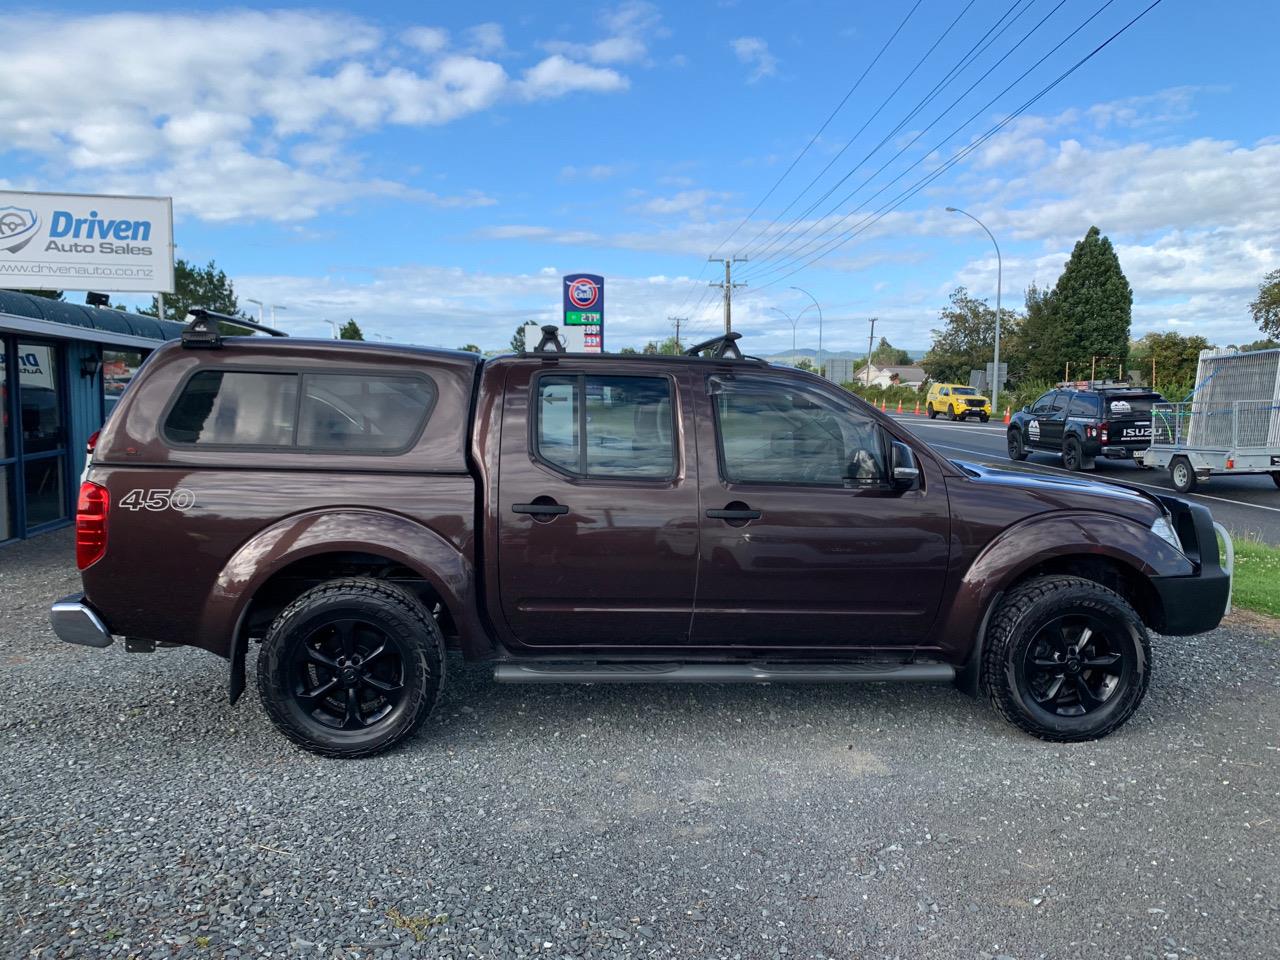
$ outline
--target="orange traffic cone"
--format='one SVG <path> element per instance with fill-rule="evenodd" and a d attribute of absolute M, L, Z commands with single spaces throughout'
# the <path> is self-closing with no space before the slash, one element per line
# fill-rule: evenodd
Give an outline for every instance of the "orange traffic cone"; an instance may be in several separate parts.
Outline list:
<path fill-rule="evenodd" d="M 1003 423 L 1009 424 L 1011 420 L 1010 411 L 1011 407 L 1006 407 L 1006 411 L 1003 419 Z"/>
<path fill-rule="evenodd" d="M 901 415 L 903 412 L 903 406 L 901 400 L 900 400 L 897 407 L 897 414 Z"/>
<path fill-rule="evenodd" d="M 918 399 L 915 404 L 915 408 L 913 412 L 914 415 L 919 416 L 920 414 L 920 407 Z"/>
<path fill-rule="evenodd" d="M 886 401 L 882 400 L 881 409 L 882 412 L 887 412 L 887 405 Z"/>

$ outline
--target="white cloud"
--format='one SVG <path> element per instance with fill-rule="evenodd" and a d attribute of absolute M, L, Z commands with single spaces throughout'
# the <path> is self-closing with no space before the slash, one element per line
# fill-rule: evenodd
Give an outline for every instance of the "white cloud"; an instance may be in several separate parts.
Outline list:
<path fill-rule="evenodd" d="M 426 26 L 415 26 L 404 32 L 403 39 L 407 44 L 428 55 L 439 53 L 449 45 L 449 32 L 443 28 Z"/>
<path fill-rule="evenodd" d="M 605 10 L 598 19 L 608 35 L 594 42 L 580 43 L 558 40 L 545 42 L 542 46 L 550 53 L 558 53 L 604 65 L 646 62 L 649 52 L 649 43 L 653 37 L 664 35 L 665 31 L 661 26 L 661 14 L 653 4 L 636 0 Z"/>
<path fill-rule="evenodd" d="M 130 183 L 141 192 L 172 192 L 180 212 L 214 220 L 263 218 L 285 220 L 312 216 L 354 197 L 390 193 L 444 206 L 493 202 L 474 193 L 443 197 L 364 176 L 358 156 L 346 147 L 353 136 L 389 126 L 439 126 L 508 102 L 558 97 L 574 91 L 611 92 L 627 88 L 624 75 L 557 55 L 540 62 L 517 81 L 491 56 L 507 48 L 500 24 L 484 23 L 464 31 L 467 46 L 451 53 L 449 34 L 441 28 L 419 24 L 390 39 L 373 23 L 354 16 L 316 11 L 238 11 L 172 14 L 126 13 L 79 16 L 0 16 L 0 34 L 5 37 L 6 68 L 0 78 L 0 151 L 23 151 L 44 159 L 51 175 L 75 189 L 104 189 L 107 183 Z M 100 69 L 102 51 L 136 51 L 137 55 L 115 57 L 109 70 Z M 224 176 L 220 191 L 210 187 L 213 176 Z"/>
<path fill-rule="evenodd" d="M 465 31 L 473 52 L 483 55 L 493 55 L 505 52 L 507 48 L 503 27 L 499 23 L 487 22 L 472 27 Z"/>
<path fill-rule="evenodd" d="M 747 83 L 753 83 L 777 73 L 778 60 L 770 51 L 766 41 L 758 37 L 740 37 L 730 41 L 730 45 L 739 61 L 751 68 L 747 79 Z"/>
<path fill-rule="evenodd" d="M 560 54 L 553 54 L 526 71 L 518 87 L 527 100 L 559 97 L 572 92 L 585 91 L 601 93 L 628 89 L 629 81 L 613 69 L 594 67 L 573 61 Z"/>
<path fill-rule="evenodd" d="M 708 211 L 721 209 L 717 202 L 728 198 L 731 194 L 703 189 L 681 191 L 670 197 L 655 197 L 643 204 L 642 209 L 649 213 L 662 215 L 685 214 L 700 217 L 705 216 Z"/>
<path fill-rule="evenodd" d="M 620 166 L 604 164 L 596 164 L 587 166 L 580 166 L 568 165 L 561 168 L 560 178 L 567 181 L 584 180 L 600 181 L 612 178 L 622 172 Z"/>

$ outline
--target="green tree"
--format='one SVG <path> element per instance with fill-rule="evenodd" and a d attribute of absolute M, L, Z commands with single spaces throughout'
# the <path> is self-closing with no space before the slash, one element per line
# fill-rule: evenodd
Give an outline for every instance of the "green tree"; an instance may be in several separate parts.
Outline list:
<path fill-rule="evenodd" d="M 1244 352 L 1280 348 L 1280 341 L 1270 338 L 1263 339 L 1240 345 L 1236 347 L 1239 351 Z"/>
<path fill-rule="evenodd" d="M 649 341 L 643 348 L 641 352 L 645 355 L 680 355 L 683 351 L 683 347 L 681 343 L 675 336 L 671 336 L 660 342 L 656 341 Z"/>
<path fill-rule="evenodd" d="M 1264 334 L 1270 337 L 1280 337 L 1280 268 L 1267 273 L 1259 287 L 1258 296 L 1250 305 L 1250 310 L 1255 321 Z"/>
<path fill-rule="evenodd" d="M 1175 332 L 1163 333 L 1152 332 L 1148 334 L 1133 344 L 1130 353 L 1130 363 L 1133 368 L 1148 378 L 1152 378 L 1154 360 L 1154 379 L 1151 384 L 1154 389 L 1168 388 L 1173 395 L 1171 399 L 1177 399 L 1193 387 L 1200 351 L 1211 348 L 1211 344 L 1202 336 L 1183 336 Z"/>
<path fill-rule="evenodd" d="M 803 357 L 798 360 L 795 365 L 795 369 L 811 372 L 814 370 L 814 365 L 813 361 L 806 357 Z"/>
<path fill-rule="evenodd" d="M 932 331 L 935 340 L 920 364 L 931 379 L 937 382 L 952 382 L 967 383 L 970 371 L 976 369 L 982 370 L 993 360 L 996 312 L 985 300 L 971 297 L 965 287 L 959 287 L 950 295 L 949 304 L 939 312 L 943 327 Z M 1016 345 L 1020 331 L 1020 316 L 1005 307 L 1001 312 L 1002 342 L 1002 363 L 1009 359 L 1005 353 L 1005 344 Z M 1010 375 L 1014 375 L 1015 365 L 1010 363 Z"/>
<path fill-rule="evenodd" d="M 183 320 L 193 307 L 203 307 L 222 314 L 237 316 L 241 314 L 232 282 L 212 259 L 202 268 L 182 259 L 178 259 L 174 265 L 175 293 L 165 295 L 165 319 Z M 140 309 L 140 313 L 151 316 L 159 316 L 158 299 L 153 297 L 150 307 Z"/>
<path fill-rule="evenodd" d="M 526 326 L 522 324 L 517 327 L 511 339 L 510 344 L 512 351 L 518 354 L 526 352 L 527 348 L 526 335 Z"/>
<path fill-rule="evenodd" d="M 886 338 L 882 336 L 877 346 L 871 355 L 871 363 L 878 367 L 894 365 L 908 365 L 912 362 L 908 351 L 894 347 Z"/>
<path fill-rule="evenodd" d="M 476 353 L 478 354 L 482 352 L 480 346 L 469 343 L 465 345 L 457 348 L 462 351 Z"/>
<path fill-rule="evenodd" d="M 1053 298 L 1051 290 L 1040 288 L 1033 283 L 1025 292 L 1025 314 L 1021 328 L 1021 357 L 1026 378 L 1035 382 L 1053 382 L 1063 378 L 1066 360 L 1063 355 L 1062 333 L 1053 315 Z"/>
<path fill-rule="evenodd" d="M 361 329 L 357 322 L 352 318 L 341 326 L 339 333 L 339 339 L 358 341 L 362 341 L 365 339 Z"/>
<path fill-rule="evenodd" d="M 1102 235 L 1096 226 L 1091 226 L 1083 239 L 1077 243 L 1051 295 L 1050 312 L 1053 325 L 1052 342 L 1064 369 L 1068 361 L 1073 374 L 1088 375 L 1097 359 L 1098 367 L 1116 368 L 1127 360 L 1131 323 L 1132 291 L 1109 239 Z"/>
<path fill-rule="evenodd" d="M 65 298 L 63 291 L 57 290 L 31 289 L 17 289 L 15 292 L 57 301 L 61 301 Z"/>
<path fill-rule="evenodd" d="M 629 346 L 621 348 L 617 353 L 622 356 L 634 356 L 639 354 L 639 352 L 636 348 Z"/>

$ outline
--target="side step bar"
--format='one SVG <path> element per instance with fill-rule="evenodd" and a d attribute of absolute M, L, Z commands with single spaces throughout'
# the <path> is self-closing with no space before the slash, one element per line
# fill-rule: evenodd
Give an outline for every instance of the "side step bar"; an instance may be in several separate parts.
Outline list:
<path fill-rule="evenodd" d="M 953 682 L 956 670 L 950 664 L 881 662 L 863 663 L 627 663 L 569 662 L 502 662 L 495 665 L 494 678 L 498 683 L 714 683 L 747 682 L 763 683 L 786 682 L 821 683 L 832 682 Z"/>

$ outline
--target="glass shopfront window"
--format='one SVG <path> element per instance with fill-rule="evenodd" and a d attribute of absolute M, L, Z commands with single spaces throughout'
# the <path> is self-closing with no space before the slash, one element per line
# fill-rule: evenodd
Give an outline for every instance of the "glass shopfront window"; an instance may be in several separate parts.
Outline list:
<path fill-rule="evenodd" d="M 102 366 L 101 370 L 104 399 L 104 419 L 109 416 L 144 360 L 144 354 L 138 351 L 111 349 L 104 349 L 102 355 Z"/>
<path fill-rule="evenodd" d="M 9 382 L 10 370 L 8 344 L 5 338 L 0 337 L 0 543 L 15 536 L 13 517 L 13 450 L 11 414 L 11 392 Z"/>

